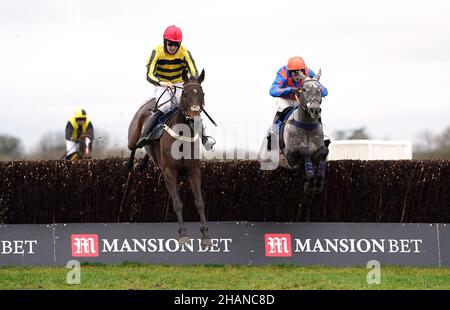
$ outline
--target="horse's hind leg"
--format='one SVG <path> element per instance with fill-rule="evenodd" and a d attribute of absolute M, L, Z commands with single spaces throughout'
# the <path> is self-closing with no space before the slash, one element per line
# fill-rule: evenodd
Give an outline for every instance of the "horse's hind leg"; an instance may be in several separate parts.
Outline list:
<path fill-rule="evenodd" d="M 177 179 L 178 173 L 176 169 L 172 168 L 168 168 L 164 170 L 164 178 L 166 186 L 173 203 L 173 208 L 177 216 L 179 227 L 179 232 L 180 236 L 179 243 L 181 244 L 190 243 L 190 240 L 187 234 L 187 231 L 184 225 L 182 213 L 183 205 L 178 193 L 177 183 Z"/>
<path fill-rule="evenodd" d="M 208 234 L 208 229 L 204 210 L 205 206 L 202 196 L 201 189 L 201 171 L 199 167 L 195 167 L 189 176 L 189 180 L 191 188 L 194 198 L 194 202 L 199 214 L 201 223 L 200 229 L 202 234 L 202 238 L 201 245 L 203 247 L 212 246 L 212 244 Z"/>
<path fill-rule="evenodd" d="M 129 158 L 127 162 L 126 163 L 127 168 L 128 170 L 132 170 L 134 165 L 134 160 L 136 149 L 137 148 L 135 148 L 131 150 L 131 153 Z"/>

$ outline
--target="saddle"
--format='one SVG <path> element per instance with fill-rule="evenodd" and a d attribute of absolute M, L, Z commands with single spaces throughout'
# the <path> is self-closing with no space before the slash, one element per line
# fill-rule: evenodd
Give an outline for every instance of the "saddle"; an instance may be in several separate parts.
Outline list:
<path fill-rule="evenodd" d="M 157 123 L 154 127 L 149 136 L 150 141 L 151 140 L 157 140 L 162 136 L 163 132 L 163 125 L 167 123 L 173 116 L 178 109 L 178 107 L 176 107 L 163 114 L 158 118 Z"/>
<path fill-rule="evenodd" d="M 295 104 L 291 107 L 289 107 L 284 110 L 283 113 L 279 119 L 275 124 L 278 128 L 279 136 L 279 146 L 280 150 L 284 149 L 285 145 L 283 137 L 284 135 L 284 131 L 285 125 L 287 121 L 294 111 L 298 108 L 298 104 Z"/>
<path fill-rule="evenodd" d="M 284 137 L 284 133 L 285 125 L 289 118 L 296 109 L 298 109 L 298 104 L 295 104 L 291 107 L 289 107 L 284 110 L 282 115 L 275 125 L 278 126 L 279 132 L 279 144 L 280 150 L 283 150 L 285 146 L 284 140 L 283 135 Z M 328 138 L 324 140 L 324 144 L 327 148 L 331 143 L 331 140 Z M 293 123 L 297 126 L 302 128 L 309 129 L 313 129 L 308 127 L 303 127 L 301 126 L 306 126 L 294 121 Z"/>

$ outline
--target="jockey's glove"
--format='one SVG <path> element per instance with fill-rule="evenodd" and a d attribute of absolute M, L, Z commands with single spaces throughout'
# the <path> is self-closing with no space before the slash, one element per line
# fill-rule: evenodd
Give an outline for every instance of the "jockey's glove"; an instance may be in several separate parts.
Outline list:
<path fill-rule="evenodd" d="M 290 92 L 291 94 L 299 96 L 298 95 L 300 94 L 298 89 L 294 87 L 291 87 Z"/>

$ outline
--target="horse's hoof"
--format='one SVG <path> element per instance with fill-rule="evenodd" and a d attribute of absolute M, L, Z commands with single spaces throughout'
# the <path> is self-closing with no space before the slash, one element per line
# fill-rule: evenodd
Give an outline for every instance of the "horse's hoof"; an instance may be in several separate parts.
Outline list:
<path fill-rule="evenodd" d="M 306 192 L 304 193 L 310 194 L 311 192 L 311 187 L 309 187 L 308 183 L 305 183 L 305 185 L 303 185 L 303 190 Z"/>
<path fill-rule="evenodd" d="M 129 161 L 124 161 L 123 163 L 123 167 L 127 169 L 128 170 L 132 170 L 133 168 L 133 164 L 128 162 Z"/>
<path fill-rule="evenodd" d="M 202 239 L 201 242 L 201 247 L 203 248 L 212 247 L 212 243 L 210 239 L 208 238 L 204 239 Z"/>
<path fill-rule="evenodd" d="M 318 181 L 317 179 L 314 187 L 314 191 L 317 193 L 321 193 L 323 190 L 323 188 L 324 184 L 322 179 L 318 179 Z"/>
<path fill-rule="evenodd" d="M 317 193 L 321 193 L 323 190 L 323 184 L 319 185 L 321 186 L 317 186 L 314 188 L 314 192 Z"/>
<path fill-rule="evenodd" d="M 304 184 L 304 192 L 309 195 L 313 194 L 313 190 L 314 188 L 310 186 L 308 182 Z"/>
<path fill-rule="evenodd" d="M 181 245 L 186 244 L 190 244 L 191 242 L 190 238 L 186 236 L 185 237 L 181 237 L 178 241 L 180 246 Z"/>

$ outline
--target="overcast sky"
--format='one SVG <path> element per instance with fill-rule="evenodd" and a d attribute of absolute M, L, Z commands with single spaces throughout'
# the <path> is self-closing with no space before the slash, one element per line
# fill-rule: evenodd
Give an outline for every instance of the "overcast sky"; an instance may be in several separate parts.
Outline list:
<path fill-rule="evenodd" d="M 322 83 L 329 89 L 329 95 L 323 102 L 323 119 L 326 134 L 331 136 L 336 129 L 352 129 L 365 126 L 372 137 L 377 139 L 412 140 L 418 132 L 427 129 L 436 133 L 450 125 L 450 99 L 447 90 L 450 85 L 450 1 L 361 1 L 357 0 L 323 1 L 192 1 L 148 1 L 0 0 L 0 134 L 11 134 L 21 139 L 30 151 L 44 133 L 56 130 L 64 131 L 65 125 L 77 107 L 85 108 L 95 127 L 109 133 L 115 144 L 126 147 L 128 123 L 140 105 L 153 94 L 153 86 L 146 81 L 146 62 L 154 46 L 162 41 L 162 34 L 167 25 L 176 24 L 183 30 L 184 44 L 191 52 L 199 68 L 207 71 L 204 85 L 207 112 L 221 125 L 216 129 L 205 119 L 208 132 L 217 136 L 219 147 L 228 147 L 234 143 L 226 134 L 246 130 L 245 141 L 237 142 L 249 148 L 257 148 L 275 113 L 275 99 L 268 94 L 277 70 L 292 56 L 301 55 L 309 67 L 316 71 L 322 67 Z"/>

